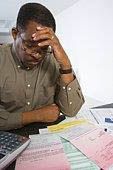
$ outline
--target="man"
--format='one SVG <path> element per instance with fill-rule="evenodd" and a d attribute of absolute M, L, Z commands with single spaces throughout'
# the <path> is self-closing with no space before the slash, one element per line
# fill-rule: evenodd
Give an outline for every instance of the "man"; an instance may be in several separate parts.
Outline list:
<path fill-rule="evenodd" d="M 16 28 L 12 28 L 12 33 L 14 41 L 13 44 L 6 45 L 0 46 L 0 130 L 7 130 L 19 128 L 34 122 L 54 122 L 59 116 L 60 112 L 68 116 L 72 116 L 76 115 L 79 110 L 84 102 L 84 98 L 82 94 L 80 86 L 77 80 L 75 75 L 73 74 L 71 64 L 69 59 L 55 34 L 56 27 L 54 17 L 48 9 L 42 5 L 37 3 L 27 3 L 20 8 L 18 15 L 16 24 Z"/>

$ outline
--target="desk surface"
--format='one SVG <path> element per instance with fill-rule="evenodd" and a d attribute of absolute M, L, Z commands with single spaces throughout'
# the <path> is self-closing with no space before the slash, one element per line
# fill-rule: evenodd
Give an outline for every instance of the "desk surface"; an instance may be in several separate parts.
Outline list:
<path fill-rule="evenodd" d="M 101 101 L 95 99 L 88 96 L 85 96 L 85 102 L 81 109 L 85 109 L 93 107 L 97 107 L 98 106 L 106 104 L 105 103 Z"/>
<path fill-rule="evenodd" d="M 95 108 L 113 108 L 113 103 L 107 104 L 102 103 L 104 102 L 98 101 L 89 97 L 85 97 L 85 103 L 82 107 L 81 109 L 92 108 L 92 107 Z M 39 133 L 39 129 L 44 128 L 47 126 L 48 126 L 48 124 L 44 124 L 41 123 L 37 124 L 32 124 L 31 127 L 29 125 L 25 127 L 27 128 L 23 129 L 23 128 L 21 129 L 16 131 L 18 135 L 19 134 L 23 135 L 24 132 L 26 136 L 27 134 L 28 136 L 28 131 L 29 131 L 29 134 L 36 134 L 36 133 L 38 134 Z M 5 169 L 6 170 L 14 170 L 15 166 L 15 162 L 13 162 L 10 166 Z M 62 120 L 58 120 L 55 122 L 56 124 L 60 122 Z M 14 132 L 13 130 L 12 132 Z M 29 130 L 30 129 L 30 132 Z M 34 133 L 33 132 L 34 130 Z"/>
<path fill-rule="evenodd" d="M 82 109 L 87 108 L 113 108 L 113 103 L 105 104 L 104 102 L 100 101 L 97 100 L 87 96 L 85 96 L 85 103 L 82 108 Z"/>

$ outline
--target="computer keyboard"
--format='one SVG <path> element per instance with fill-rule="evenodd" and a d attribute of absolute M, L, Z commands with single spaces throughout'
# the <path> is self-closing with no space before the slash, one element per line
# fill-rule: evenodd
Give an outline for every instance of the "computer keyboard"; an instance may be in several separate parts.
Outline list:
<path fill-rule="evenodd" d="M 7 166 L 15 159 L 16 159 L 17 156 L 26 148 L 30 141 L 30 139 L 26 137 L 12 133 L 1 131 L 0 132 L 0 170 L 4 169 Z"/>

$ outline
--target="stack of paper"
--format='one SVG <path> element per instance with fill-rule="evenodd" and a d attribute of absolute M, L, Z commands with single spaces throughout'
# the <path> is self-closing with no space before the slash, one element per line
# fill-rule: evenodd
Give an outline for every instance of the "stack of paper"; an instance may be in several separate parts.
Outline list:
<path fill-rule="evenodd" d="M 81 152 L 73 145 L 68 141 L 62 138 L 61 139 L 64 149 L 66 155 L 71 167 L 71 170 L 100 170 L 100 168 L 93 162 L 89 159 Z"/>
<path fill-rule="evenodd" d="M 100 168 L 104 170 L 113 170 L 113 136 L 108 133 L 104 131 L 104 126 L 110 124 L 105 122 L 106 118 L 112 119 L 113 115 L 113 109 L 106 109 L 102 110 L 102 109 L 97 110 L 87 109 L 88 110 L 83 110 L 77 114 L 76 118 L 71 119 L 75 121 L 71 121 L 48 127 L 48 132 L 46 131 L 47 134 L 35 135 L 31 135 L 31 143 L 29 146 L 22 154 L 18 159 L 16 165 L 16 170 L 53 170 L 99 170 Z M 113 124 L 111 121 L 112 126 L 113 128 Z M 102 127 L 99 125 L 104 125 Z"/>
<path fill-rule="evenodd" d="M 113 109 L 111 108 L 100 108 L 102 109 L 98 108 L 100 109 L 86 109 L 79 112 L 74 119 L 85 119 L 94 123 L 94 124 L 98 124 L 108 128 L 108 130 L 109 130 L 113 131 Z"/>
<path fill-rule="evenodd" d="M 48 134 L 46 135 L 34 135 L 30 136 L 31 140 L 31 142 L 29 146 L 18 158 L 16 162 L 16 170 L 53 170 L 69 170 L 71 169 L 68 161 L 66 156 L 64 152 L 63 146 L 60 139 L 57 135 L 53 134 Z"/>
<path fill-rule="evenodd" d="M 84 154 L 91 160 L 95 162 L 99 167 L 105 170 L 108 170 L 113 164 L 113 136 L 112 136 L 106 132 L 101 127 L 94 125 L 90 123 L 80 123 L 82 124 L 78 124 L 75 126 L 61 130 L 59 130 L 59 126 L 61 127 L 61 125 L 56 125 L 58 126 L 58 132 L 57 134 L 70 142 Z M 49 131 L 50 130 L 54 131 L 54 125 L 53 127 L 49 127 Z"/>

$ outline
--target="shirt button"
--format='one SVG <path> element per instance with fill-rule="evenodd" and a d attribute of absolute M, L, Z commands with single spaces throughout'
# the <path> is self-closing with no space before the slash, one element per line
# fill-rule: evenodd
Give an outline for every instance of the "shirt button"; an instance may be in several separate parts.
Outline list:
<path fill-rule="evenodd" d="M 73 102 L 68 103 L 71 105 L 72 103 Z"/>
<path fill-rule="evenodd" d="M 70 92 L 71 88 L 71 87 L 69 87 L 68 89 Z"/>
<path fill-rule="evenodd" d="M 65 89 L 65 86 L 61 87 L 64 89 Z"/>
<path fill-rule="evenodd" d="M 30 84 L 26 85 L 29 87 L 30 87 Z"/>
<path fill-rule="evenodd" d="M 27 105 L 30 105 L 30 102 L 27 102 Z"/>

